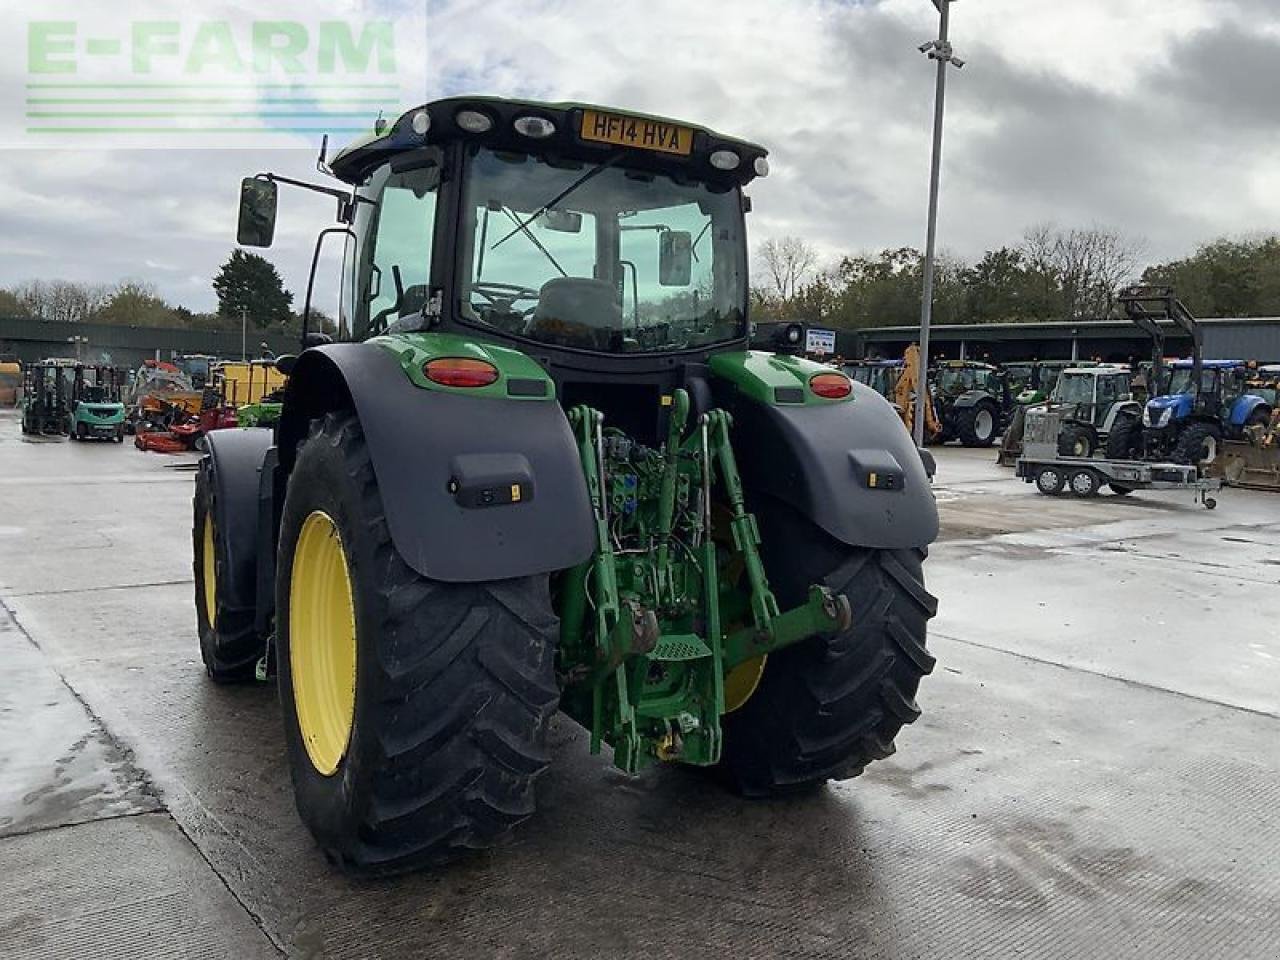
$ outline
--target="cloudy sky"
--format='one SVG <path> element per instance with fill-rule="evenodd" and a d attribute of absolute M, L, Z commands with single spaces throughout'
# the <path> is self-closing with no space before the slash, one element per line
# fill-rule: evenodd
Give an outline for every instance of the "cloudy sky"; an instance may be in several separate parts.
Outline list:
<path fill-rule="evenodd" d="M 433 0 L 284 0 L 271 4 L 271 17 L 393 18 L 399 102 L 467 92 L 592 101 L 688 119 L 767 144 L 773 152 L 773 175 L 753 187 L 753 238 L 797 233 L 828 254 L 923 243 L 933 79 L 930 65 L 916 48 L 937 30 L 929 0 Z M 1105 225 L 1145 239 L 1149 260 L 1182 256 L 1213 236 L 1280 230 L 1280 107 L 1280 3 L 1270 0 L 958 0 L 953 7 L 953 42 L 968 66 L 950 77 L 940 237 L 944 249 L 967 258 L 1016 239 L 1028 224 Z M 314 135 L 228 138 L 154 134 L 131 150 L 128 137 L 31 135 L 21 120 L 32 90 L 26 30 L 4 30 L 0 74 L 0 287 L 39 277 L 108 282 L 127 277 L 150 281 L 172 302 L 204 310 L 214 306 L 209 280 L 233 245 L 238 178 L 265 169 L 299 177 L 314 176 Z M 285 191 L 277 245 L 269 253 L 300 297 L 313 236 L 332 212 L 326 201 Z M 178 44 L 188 43 L 197 25 L 188 3 L 137 0 L 129 14 L 182 21 Z M 239 37 L 264 7 L 239 0 L 205 0 L 200 18 L 227 20 Z M 75 76 L 136 78 L 131 61 L 94 69 L 81 51 Z M 57 17 L 57 1 L 16 0 L 30 21 Z"/>

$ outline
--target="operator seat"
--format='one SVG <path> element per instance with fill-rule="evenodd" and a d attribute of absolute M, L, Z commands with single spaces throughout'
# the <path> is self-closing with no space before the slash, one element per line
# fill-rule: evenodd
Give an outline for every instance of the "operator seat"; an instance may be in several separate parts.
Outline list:
<path fill-rule="evenodd" d="M 613 335 L 622 331 L 622 315 L 613 286 L 607 281 L 588 278 L 562 277 L 549 280 L 541 288 L 538 302 L 528 332 L 541 340 L 570 346 L 608 348 Z"/>

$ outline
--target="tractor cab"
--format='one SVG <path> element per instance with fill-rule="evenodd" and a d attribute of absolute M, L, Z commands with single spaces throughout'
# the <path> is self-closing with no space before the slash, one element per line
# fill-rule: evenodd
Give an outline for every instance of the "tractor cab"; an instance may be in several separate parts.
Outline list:
<path fill-rule="evenodd" d="M 1113 365 L 1101 365 L 1087 368 L 1073 368 L 1064 370 L 1056 383 L 1050 399 L 1051 404 L 1071 407 L 1070 418 L 1102 427 L 1114 412 L 1114 405 L 1131 399 L 1131 372 L 1127 366 Z"/>
<path fill-rule="evenodd" d="M 844 364 L 843 369 L 850 378 L 871 388 L 891 402 L 895 402 L 898 382 L 904 368 L 904 360 L 864 360 Z"/>
<path fill-rule="evenodd" d="M 497 348 L 467 356 L 468 372 L 435 367 L 433 384 L 447 388 L 470 377 L 492 377 L 500 389 L 507 388 L 504 346 L 534 358 L 539 371 L 511 370 L 518 389 L 535 390 L 531 382 L 549 375 L 557 398 L 567 405 L 587 401 L 656 440 L 666 411 L 659 399 L 686 382 L 716 353 L 747 348 L 749 329 L 745 185 L 769 172 L 765 148 L 694 125 L 573 104 L 542 104 L 473 97 L 438 101 L 406 114 L 390 128 L 343 151 L 325 167 L 354 191 L 338 200 L 341 225 L 320 238 L 346 242 L 337 340 L 358 342 L 427 331 L 486 341 Z M 265 174 L 244 183 L 240 240 L 271 239 L 277 178 Z"/>

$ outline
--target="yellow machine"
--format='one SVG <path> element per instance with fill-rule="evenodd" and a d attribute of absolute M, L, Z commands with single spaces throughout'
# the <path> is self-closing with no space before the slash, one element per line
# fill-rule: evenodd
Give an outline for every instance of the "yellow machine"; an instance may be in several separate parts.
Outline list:
<path fill-rule="evenodd" d="M 926 382 L 924 410 L 925 421 L 924 438 L 927 443 L 941 434 L 941 424 L 938 419 L 931 396 L 927 389 L 927 378 L 921 378 L 919 346 L 912 344 L 905 349 L 903 360 L 903 367 L 895 388 L 895 401 L 908 432 L 913 434 L 916 399 L 922 379 Z"/>
<path fill-rule="evenodd" d="M 21 365 L 16 362 L 5 361 L 0 363 L 0 406 L 13 406 L 17 403 L 23 377 Z"/>
<path fill-rule="evenodd" d="M 236 408 L 261 402 L 267 397 L 283 387 L 288 378 L 276 368 L 272 360 L 255 360 L 246 362 L 224 362 L 214 369 L 213 380 L 225 403 Z"/>

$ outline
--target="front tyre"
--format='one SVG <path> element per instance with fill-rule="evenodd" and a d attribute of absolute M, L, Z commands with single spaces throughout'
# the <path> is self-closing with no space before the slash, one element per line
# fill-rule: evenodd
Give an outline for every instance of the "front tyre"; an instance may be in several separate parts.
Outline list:
<path fill-rule="evenodd" d="M 495 842 L 534 811 L 534 781 L 549 763 L 544 747 L 546 725 L 559 700 L 553 669 L 558 622 L 552 612 L 546 576 L 480 583 L 441 584 L 411 571 L 390 541 L 381 497 L 360 425 L 352 414 L 332 414 L 314 422 L 291 475 L 282 517 L 276 587 L 278 625 L 277 662 L 287 750 L 299 813 L 327 855 L 343 868 L 365 872 L 397 872 L 444 861 Z"/>
<path fill-rule="evenodd" d="M 1115 460 L 1137 460 L 1143 457 L 1143 427 L 1139 418 L 1132 416 L 1122 416 L 1112 427 L 1107 437 L 1105 448 L 1107 458 Z"/>
<path fill-rule="evenodd" d="M 1095 442 L 1094 435 L 1083 425 L 1072 423 L 1064 426 L 1058 436 L 1057 447 L 1059 456 L 1079 458 L 1090 458 L 1095 450 Z"/>
<path fill-rule="evenodd" d="M 922 573 L 925 549 L 880 550 L 840 544 L 793 509 L 774 501 L 755 506 L 762 533 L 762 550 L 772 586 L 783 608 L 803 602 L 809 584 L 824 583 L 849 599 L 853 613 L 851 628 L 838 634 L 814 637 L 769 655 L 759 685 L 740 708 L 724 716 L 724 747 L 720 769 L 743 794 L 761 797 L 803 791 L 832 779 L 857 777 L 869 762 L 892 755 L 897 732 L 920 715 L 914 699 L 921 677 L 932 671 L 935 660 L 926 648 L 926 624 L 936 611 L 936 600 L 925 590 Z"/>
<path fill-rule="evenodd" d="M 1213 425 L 1204 423 L 1194 423 L 1185 428 L 1174 447 L 1172 454 L 1174 462 L 1187 465 L 1210 464 L 1217 456 L 1221 439 L 1221 431 Z"/>

